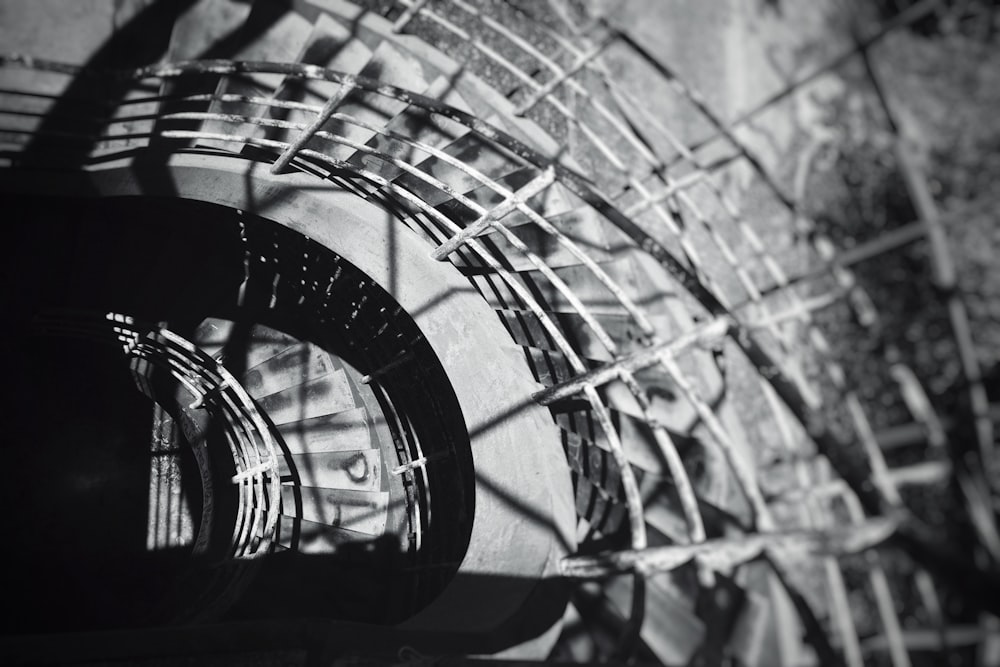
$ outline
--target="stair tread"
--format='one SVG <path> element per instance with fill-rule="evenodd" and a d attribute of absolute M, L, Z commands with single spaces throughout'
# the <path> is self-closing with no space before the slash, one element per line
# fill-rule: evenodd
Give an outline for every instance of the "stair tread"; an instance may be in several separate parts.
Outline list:
<path fill-rule="evenodd" d="M 436 148 L 448 144 L 469 131 L 465 126 L 429 113 L 422 108 L 410 105 L 405 108 L 388 122 L 385 129 Z M 416 165 L 430 156 L 427 152 L 414 147 L 409 143 L 377 133 L 365 144 L 380 152 Z M 401 172 L 400 168 L 381 159 L 359 151 L 350 157 L 348 161 L 376 173 L 389 181 Z M 424 95 L 437 99 L 457 108 L 467 108 L 466 102 L 453 90 L 450 80 L 438 76 L 425 91 Z"/>
<path fill-rule="evenodd" d="M 377 448 L 364 450 L 340 451 L 300 454 L 282 457 L 279 467 L 279 473 L 282 478 L 294 475 L 296 484 L 305 487 L 367 491 L 380 491 L 382 483 L 382 469 L 380 452 Z"/>
<path fill-rule="evenodd" d="M 248 393 L 255 398 L 269 395 L 302 384 L 312 378 L 321 377 L 333 371 L 336 366 L 330 355 L 320 348 L 309 343 L 299 343 L 288 348 L 267 360 L 248 369 L 243 377 L 242 382 Z"/>
<path fill-rule="evenodd" d="M 511 154 L 471 132 L 464 134 L 440 149 L 467 166 L 490 178 L 499 178 L 517 170 L 521 165 Z M 429 175 L 459 192 L 467 191 L 481 185 L 480 181 L 463 170 L 436 157 L 431 156 L 415 166 Z M 430 206 L 435 206 L 451 199 L 451 195 L 411 174 L 401 173 L 393 182 L 415 193 Z"/>
<path fill-rule="evenodd" d="M 203 57 L 206 52 L 221 39 L 233 33 L 245 24 L 252 7 L 250 3 L 233 0 L 199 0 L 178 18 L 173 27 L 166 57 L 167 61 L 180 61 Z"/>
<path fill-rule="evenodd" d="M 649 577 L 646 582 L 645 621 L 640 632 L 642 639 L 662 664 L 688 664 L 701 645 L 706 632 L 705 624 L 696 616 L 694 608 L 665 577 Z M 631 597 L 631 579 L 623 577 L 611 578 L 603 590 L 614 609 L 625 618 L 630 617 Z"/>
<path fill-rule="evenodd" d="M 453 82 L 455 89 L 468 103 L 469 112 L 511 134 L 522 141 L 535 146 L 547 155 L 553 156 L 562 153 L 562 147 L 531 121 L 513 116 L 513 106 L 509 100 L 482 80 L 468 71 L 465 64 L 457 62 L 449 56 L 417 36 L 393 32 L 393 23 L 355 3 L 344 0 L 308 0 L 346 25 L 350 25 L 356 29 L 358 37 L 369 45 L 389 43 L 409 56 L 418 59 L 432 77 L 443 76 Z M 496 114 L 497 109 L 506 120 L 502 121 Z"/>
<path fill-rule="evenodd" d="M 428 84 L 419 63 L 405 55 L 388 43 L 383 43 L 376 48 L 368 62 L 360 72 L 361 76 L 378 80 L 383 83 L 407 89 L 419 93 L 426 89 Z M 406 102 L 374 93 L 354 90 L 335 110 L 376 127 L 383 127 L 394 117 L 407 107 Z M 364 144 L 376 133 L 357 125 L 331 120 L 323 126 L 324 130 L 341 135 L 355 142 Z M 318 144 L 318 138 L 308 144 L 322 151 L 324 143 L 329 147 L 325 152 L 340 160 L 346 160 L 356 151 L 352 147 L 340 145 L 334 146 L 325 142 Z"/>
<path fill-rule="evenodd" d="M 242 326 L 237 327 L 234 322 L 217 318 L 208 318 L 201 323 L 194 335 L 194 343 L 205 350 L 214 350 L 213 356 L 225 347 L 225 359 L 227 367 L 238 366 L 242 368 L 253 368 L 300 342 L 290 335 L 259 325 L 252 325 L 248 331 Z"/>
<path fill-rule="evenodd" d="M 288 516 L 280 516 L 275 541 L 282 547 L 307 554 L 327 554 L 336 552 L 345 544 L 371 541 L 371 535 L 344 528 L 332 526 L 326 524 Z"/>
<path fill-rule="evenodd" d="M 246 45 L 232 56 L 233 60 L 290 62 L 294 60 L 301 50 L 300 45 L 311 29 L 311 23 L 295 12 L 285 12 L 279 16 L 271 18 L 272 22 Z M 285 77 L 280 74 L 256 73 L 224 76 L 220 79 L 215 91 L 217 95 L 230 94 L 253 96 L 269 96 Z M 243 102 L 224 102 L 213 99 L 208 110 L 213 113 L 228 113 L 249 116 L 259 116 L 267 113 L 264 106 Z M 202 124 L 202 131 L 214 133 L 235 133 L 239 126 L 221 121 L 209 120 Z M 208 140 L 199 143 L 232 150 L 236 148 L 230 144 Z M 264 20 L 251 13 L 247 23 Z"/>
<path fill-rule="evenodd" d="M 619 531 L 627 518 L 627 509 L 624 503 L 613 498 L 603 489 L 592 482 L 586 477 L 577 473 L 574 477 L 576 510 L 578 515 L 590 524 L 591 529 L 606 534 L 613 534 Z"/>
<path fill-rule="evenodd" d="M 334 414 L 316 417 L 312 419 L 290 422 L 276 427 L 290 453 L 297 454 L 306 454 L 333 451 L 349 451 L 370 448 L 377 443 L 373 435 L 373 427 L 369 422 L 369 416 L 365 408 L 360 407 Z"/>
<path fill-rule="evenodd" d="M 215 357 L 221 353 L 232 332 L 234 321 L 211 318 L 203 321 L 194 334 L 193 341 L 200 349 L 211 357 Z"/>
<path fill-rule="evenodd" d="M 282 515 L 294 517 L 351 530 L 369 535 L 381 535 L 385 532 L 389 502 L 389 492 L 372 492 L 292 486 L 281 486 Z"/>
<path fill-rule="evenodd" d="M 177 62 L 215 57 L 227 57 L 225 45 L 236 43 L 253 9 L 252 3 L 235 0 L 199 0 L 181 14 L 173 24 L 166 53 L 164 57 L 165 62 Z M 160 95 L 165 96 L 211 93 L 217 90 L 220 77 L 214 74 L 178 79 L 165 78 L 160 85 Z M 179 111 L 203 111 L 209 106 L 201 102 L 180 102 L 167 99 L 159 105 L 158 114 L 166 114 Z M 194 121 L 184 122 L 156 120 L 156 128 L 166 124 L 172 129 L 198 130 L 204 124 Z M 235 146 L 216 143 L 229 151 Z"/>
<path fill-rule="evenodd" d="M 531 347 L 504 346 L 500 348 L 511 364 L 523 364 L 527 363 L 538 384 L 544 387 L 550 386 L 574 376 L 570 367 L 564 356 L 560 353 L 551 353 Z"/>
<path fill-rule="evenodd" d="M 590 326 L 578 312 L 547 312 L 548 316 L 556 322 L 560 329 L 574 344 L 574 348 L 584 357 L 605 362 L 613 361 L 614 357 L 597 339 Z M 535 314 L 528 311 L 500 307 L 497 312 L 518 344 L 558 352 L 558 347 L 550 341 L 541 322 Z M 647 337 L 643 335 L 632 317 L 625 313 L 592 313 L 591 317 L 608 335 L 618 347 L 618 356 L 640 351 L 648 345 Z M 650 319 L 659 332 L 669 331 L 669 324 L 659 317 Z"/>
<path fill-rule="evenodd" d="M 583 261 L 579 258 L 554 236 L 531 223 L 508 230 L 531 252 L 547 266 L 552 269 L 565 269 L 584 266 Z M 494 254 L 502 257 L 509 270 L 521 272 L 536 272 L 540 270 L 525 253 L 503 234 L 493 228 L 490 234 L 483 237 L 484 243 L 487 239 Z M 588 258 L 599 266 L 612 262 L 614 258 L 608 251 L 599 230 L 582 231 L 570 237 L 581 248 Z M 464 272 L 487 272 L 492 271 L 488 266 L 460 266 Z M 598 279 L 591 274 L 590 280 L 599 284 Z M 506 224 L 506 219 L 501 224 Z"/>
<path fill-rule="evenodd" d="M 294 60 L 300 63 L 314 65 L 351 74 L 358 74 L 372 57 L 372 51 L 360 41 L 354 38 L 350 30 L 325 14 L 319 14 L 302 49 Z M 304 79 L 297 77 L 286 77 L 277 88 L 273 98 L 321 107 L 340 89 L 341 84 L 323 79 Z M 281 109 L 272 106 L 268 112 L 268 116 L 296 123 L 310 124 L 316 118 L 315 114 L 305 111 Z M 297 131 L 257 127 L 254 132 L 258 136 L 267 135 L 281 141 L 290 141 Z"/>
<path fill-rule="evenodd" d="M 258 398 L 257 403 L 275 425 L 285 424 L 346 411 L 357 407 L 345 369 L 337 369 L 323 376 L 313 378 L 301 384 Z"/>
<path fill-rule="evenodd" d="M 562 184 L 556 183 L 527 201 L 528 205 L 544 217 L 551 218 L 565 214 L 570 210 L 570 201 Z M 477 184 L 473 189 L 462 191 L 462 196 L 488 210 L 502 203 L 505 199 L 490 186 Z M 514 192 L 526 185 L 538 175 L 538 170 L 533 167 L 521 167 L 511 172 L 493 179 L 498 184 Z M 451 217 L 466 224 L 476 219 L 477 215 L 455 199 L 449 199 L 438 204 L 437 208 Z M 530 217 L 519 211 L 513 211 L 503 218 L 503 224 L 509 228 L 514 228 L 531 222 Z M 483 234 L 499 234 L 491 229 Z"/>

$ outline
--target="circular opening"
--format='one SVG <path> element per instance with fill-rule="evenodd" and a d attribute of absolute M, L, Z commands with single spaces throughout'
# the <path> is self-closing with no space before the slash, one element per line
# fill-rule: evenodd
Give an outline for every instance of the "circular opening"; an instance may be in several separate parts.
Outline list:
<path fill-rule="evenodd" d="M 53 598 L 58 580 L 51 572 L 89 552 L 108 567 L 89 570 L 81 579 L 106 588 L 117 581 L 128 600 L 108 599 L 107 612 L 85 620 L 68 611 L 64 629 L 125 624 L 155 613 L 193 618 L 222 614 L 227 617 L 319 616 L 392 623 L 408 617 L 434 599 L 456 572 L 469 543 L 474 505 L 472 462 L 465 422 L 447 374 L 411 316 L 358 267 L 288 228 L 222 206 L 167 198 L 48 199 L 20 197 L 3 202 L 16 221 L 7 259 L 21 285 L 4 296 L 14 322 L 10 332 L 30 351 L 16 376 L 24 397 L 39 397 L 15 440 L 26 471 L 8 489 L 13 503 L 20 494 L 31 494 L 34 517 L 17 524 L 26 533 L 49 524 L 57 535 L 74 535 L 82 545 L 35 544 L 48 557 L 24 563 L 26 597 Z M 41 337 L 33 324 L 44 313 L 68 310 L 96 313 L 116 312 L 168 327 L 219 359 L 252 395 L 282 450 L 282 515 L 273 552 L 254 565 L 253 577 L 206 595 L 207 582 L 221 572 L 218 558 L 190 559 L 201 511 L 200 474 L 180 429 L 166 427 L 176 409 L 166 400 L 155 412 L 138 390 L 120 350 L 64 338 Z M 96 468 L 112 470 L 123 486 L 118 496 L 105 489 L 85 521 L 74 521 L 69 490 L 85 486 Z M 227 467 L 213 454 L 213 540 L 228 540 L 225 527 L 237 509 Z M 67 608 L 83 609 L 91 589 L 61 585 L 58 596 L 74 591 Z M 207 448 L 224 453 L 224 434 L 209 425 Z M 73 420 L 102 425 L 69 444 L 66 430 L 82 430 Z M 45 603 L 39 621 L 52 630 L 51 607 Z M 44 429 L 29 426 L 45 414 L 56 416 Z M 107 559 L 128 554 L 139 556 L 114 565 Z M 165 599 L 166 588 L 191 589 Z M 130 578 L 143 579 L 145 587 L 128 586 Z M 164 450 L 177 460 L 164 468 Z"/>

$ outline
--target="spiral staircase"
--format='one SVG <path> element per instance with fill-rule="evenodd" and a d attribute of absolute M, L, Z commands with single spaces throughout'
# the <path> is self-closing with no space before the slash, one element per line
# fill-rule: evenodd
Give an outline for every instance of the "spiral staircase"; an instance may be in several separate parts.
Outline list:
<path fill-rule="evenodd" d="M 0 60 L 0 192 L 17 222 L 6 262 L 23 287 L 5 294 L 11 344 L 28 352 L 13 364 L 18 387 L 61 387 L 125 406 L 125 391 L 148 396 L 149 442 L 118 445 L 116 457 L 148 456 L 149 512 L 133 561 L 112 559 L 115 541 L 86 558 L 67 545 L 42 541 L 18 562 L 15 603 L 32 610 L 2 638 L 7 659 L 67 661 L 304 649 L 319 662 L 344 656 L 471 655 L 580 662 L 632 659 L 666 664 L 908 664 L 973 649 L 944 637 L 935 649 L 908 640 L 910 621 L 945 627 L 942 585 L 963 600 L 997 590 L 906 501 L 902 486 L 946 495 L 947 461 L 889 467 L 883 448 L 906 429 L 874 425 L 813 315 L 837 307 L 863 321 L 868 302 L 854 282 L 851 266 L 935 236 L 910 226 L 844 253 L 832 246 L 700 95 L 627 33 L 569 3 L 357 2 L 343 0 L 111 2 L 112 22 L 4 3 L 8 26 Z M 725 144 L 701 150 L 610 74 L 602 59 L 619 47 L 655 75 Z M 725 190 L 734 164 L 755 180 L 787 230 L 807 231 L 783 256 Z M 942 433 L 922 387 L 899 359 L 893 406 L 907 413 L 921 443 Z M 48 573 L 104 558 L 119 568 L 79 565 L 80 579 L 133 571 L 160 586 L 78 585 Z M 37 515 L 74 517 L 72 492 L 29 493 Z M 54 425 L 21 433 L 20 442 L 64 442 L 65 433 Z M 970 417 L 990 444 L 976 381 L 970 374 Z M 36 450 L 21 454 L 25 469 L 72 467 Z M 136 520 L 97 505 L 94 525 Z M 53 618 L 49 605 L 63 593 L 79 607 Z M 881 547 L 903 547 L 913 560 L 881 560 Z M 50 412 L 36 405 L 20 423 L 44 423 Z M 113 588 L 119 604 L 86 606 Z M 812 257 L 813 267 L 792 267 L 794 252 Z M 62 371 L 88 355 L 104 361 Z M 874 617 L 859 628 L 858 603 Z M 921 6 L 886 31 L 920 17 Z"/>

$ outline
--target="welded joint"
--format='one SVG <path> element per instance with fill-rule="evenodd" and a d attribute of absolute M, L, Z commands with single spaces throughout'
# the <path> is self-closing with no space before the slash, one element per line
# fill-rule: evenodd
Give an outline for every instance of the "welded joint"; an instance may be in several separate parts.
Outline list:
<path fill-rule="evenodd" d="M 555 182 L 555 172 L 554 167 L 550 165 L 544 171 L 497 206 L 484 214 L 476 221 L 463 229 L 442 244 L 431 253 L 431 257 L 438 261 L 443 261 L 450 255 L 469 240 L 481 234 L 488 228 L 499 223 L 501 219 L 521 206 L 526 205 L 529 200 L 542 192 Z"/>
<path fill-rule="evenodd" d="M 390 470 L 391 474 L 398 476 L 411 471 L 425 468 L 427 464 L 444 457 L 443 453 L 438 452 L 422 456 L 407 463 L 398 466 Z"/>
<path fill-rule="evenodd" d="M 213 397 L 219 394 L 229 387 L 229 378 L 224 378 L 221 382 L 205 391 L 205 392 L 189 405 L 189 409 L 197 409 L 204 408 L 207 401 Z"/>
<path fill-rule="evenodd" d="M 668 342 L 655 344 L 588 372 L 532 394 L 535 401 L 544 406 L 573 396 L 583 391 L 588 387 L 597 387 L 618 379 L 623 372 L 632 373 L 662 362 L 663 357 L 673 357 L 692 347 L 715 349 L 734 327 L 734 321 L 729 316 L 721 316 Z"/>
<path fill-rule="evenodd" d="M 709 170 L 699 169 L 676 179 L 668 178 L 667 187 L 661 192 L 650 197 L 643 198 L 624 211 L 624 214 L 630 217 L 635 217 L 652 207 L 661 204 L 684 190 L 694 186 L 710 175 Z"/>
<path fill-rule="evenodd" d="M 533 93 L 514 110 L 513 114 L 519 117 L 523 115 L 556 89 L 560 85 L 572 77 L 602 53 L 618 37 L 618 33 L 611 29 L 604 37 L 588 50 L 578 56 L 571 66 L 544 84 Z"/>
<path fill-rule="evenodd" d="M 420 12 L 431 0 L 414 0 L 409 3 L 409 6 L 395 22 L 391 29 L 393 33 L 401 33 L 405 28 Z"/>
<path fill-rule="evenodd" d="M 271 461 L 267 461 L 256 466 L 240 472 L 231 477 L 231 483 L 238 484 L 245 480 L 256 476 L 260 474 L 271 472 L 274 470 L 274 465 Z"/>

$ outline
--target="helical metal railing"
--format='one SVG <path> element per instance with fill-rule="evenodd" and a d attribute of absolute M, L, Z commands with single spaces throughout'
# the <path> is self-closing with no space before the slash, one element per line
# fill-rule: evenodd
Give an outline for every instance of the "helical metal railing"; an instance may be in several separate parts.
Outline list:
<path fill-rule="evenodd" d="M 274 74 L 339 83 L 342 96 L 356 89 L 409 104 L 442 122 L 456 123 L 506 153 L 528 176 L 523 187 L 514 189 L 434 146 L 336 110 L 337 98 L 322 107 L 263 96 L 219 93 L 137 96 L 108 109 L 92 106 L 97 133 L 62 137 L 93 146 L 89 159 L 95 162 L 116 154 L 115 141 L 169 140 L 182 152 L 191 141 L 222 142 L 236 151 L 250 145 L 272 153 L 275 173 L 290 166 L 345 174 L 414 210 L 435 243 L 427 252 L 442 261 L 462 252 L 495 273 L 512 299 L 530 313 L 568 369 L 533 398 L 545 406 L 580 397 L 586 403 L 618 468 L 630 526 L 630 550 L 593 557 L 569 557 L 562 566 L 565 576 L 586 578 L 627 571 L 642 577 L 697 561 L 703 584 L 712 584 L 714 575 L 766 553 L 779 569 L 790 552 L 821 556 L 840 648 L 849 665 L 863 661 L 861 641 L 846 603 L 849 591 L 835 556 L 866 550 L 869 582 L 892 664 L 909 664 L 907 641 L 876 546 L 888 542 L 906 545 L 922 567 L 915 576 L 922 606 L 940 609 L 934 581 L 971 564 L 964 555 L 934 541 L 931 529 L 906 508 L 899 488 L 951 480 L 954 470 L 938 461 L 891 469 L 880 445 L 888 436 L 877 429 L 814 315 L 836 304 L 846 303 L 853 317 L 874 336 L 878 310 L 851 267 L 917 243 L 927 243 L 937 284 L 946 296 L 952 334 L 962 362 L 968 406 L 983 470 L 992 469 L 993 443 L 991 412 L 938 214 L 921 175 L 899 139 L 899 157 L 919 219 L 847 250 L 837 248 L 803 212 L 810 155 L 803 155 L 793 193 L 786 192 L 734 132 L 756 111 L 727 122 L 717 116 L 696 89 L 605 19 L 560 30 L 538 20 L 545 42 L 529 40 L 483 9 L 460 0 L 445 4 L 410 0 L 396 4 L 393 31 L 421 35 L 420 21 L 430 22 L 516 79 L 525 88 L 510 106 L 511 116 L 541 120 L 550 111 L 578 132 L 618 178 L 599 188 L 576 168 L 476 116 L 427 96 L 376 80 L 305 64 L 210 60 L 162 64 L 128 71 L 94 71 L 17 54 L 0 56 L 0 66 L 114 81 L 121 85 L 181 80 L 200 75 Z M 738 348 L 758 376 L 778 445 L 791 461 L 796 483 L 777 497 L 766 494 L 738 433 L 719 417 L 696 376 L 679 363 L 688 354 L 727 346 Z M 681 287 L 701 321 L 679 332 L 655 327 L 641 302 L 557 219 L 547 217 L 529 202 L 557 184 L 656 264 L 663 280 Z M 653 368 L 664 374 L 697 415 L 752 509 L 752 523 L 740 537 L 709 540 L 697 495 L 672 433 L 653 415 L 650 388 L 640 372 Z M 603 389 L 616 381 L 625 386 L 651 434 L 680 500 L 687 544 L 649 549 L 640 486 Z M 713 138 L 731 148 L 731 156 L 707 163 L 641 100 L 610 77 L 601 57 L 612 47 L 623 47 L 658 73 L 713 127 Z M 746 163 L 808 244 L 817 266 L 790 272 L 718 183 L 718 173 L 734 162 Z M 625 350 L 566 279 L 513 232 L 511 220 L 527 221 L 575 259 L 642 336 Z M 149 134 L 121 131 L 132 120 L 127 108 L 155 102 L 242 103 L 257 108 L 315 113 L 313 123 L 291 122 L 268 116 L 201 111 L 164 112 Z M 891 380 L 913 420 L 907 433 L 942 441 L 948 437 L 925 387 L 904 359 L 895 359 Z M 253 448 L 233 450 L 248 476 L 238 479 L 250 508 L 258 499 L 266 509 L 272 488 L 273 444 L 244 434 Z M 513 255 L 533 272 L 532 280 L 558 294 L 608 360 L 596 365 L 510 262 Z M 461 220 L 427 204 L 417 189 L 381 175 L 358 160 L 340 160 L 327 154 L 338 145 L 386 165 L 457 202 L 465 211 Z M 935 2 L 919 2 L 816 72 L 828 71 L 849 58 L 866 59 L 872 44 L 932 11 Z M 209 377 L 185 376 L 193 391 L 219 400 L 235 416 L 242 397 L 214 370 Z M 135 348 L 175 368 L 178 357 L 197 355 L 165 332 Z M 358 127 L 410 150 L 391 153 L 320 128 L 330 119 Z M 432 157 L 465 174 L 474 186 L 459 191 L 417 166 L 420 157 Z M 274 517 L 248 514 L 234 532 L 234 543 L 253 557 L 251 526 L 273 531 Z M 801 528 L 790 530 L 774 519 L 774 504 L 799 503 Z M 5 155 L 13 165 L 43 158 L 21 151 L 20 142 L 34 131 L 9 130 L 18 139 Z M 797 354 L 813 359 L 822 371 L 808 379 L 791 370 Z M 813 72 L 767 100 L 760 109 L 791 96 L 818 74 Z M 474 187 L 485 187 L 502 203 L 488 208 L 468 195 Z M 817 278 L 831 278 L 834 289 L 818 296 L 801 293 Z M 259 127 L 298 132 L 291 142 L 260 137 Z M 833 503 L 845 505 L 850 526 L 835 526 L 830 517 Z M 213 131 L 170 128 L 171 122 L 214 122 Z M 478 238 L 488 232 L 504 239 L 510 256 Z M 735 300 L 719 283 L 733 279 L 743 297 Z M 663 155 L 653 146 L 666 141 L 676 155 Z M 542 74 L 526 72 L 525 61 L 533 62 Z M 821 456 L 804 455 L 803 440 Z M 587 117 L 604 119 L 600 130 Z"/>

